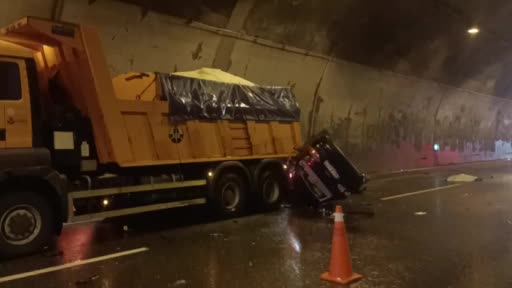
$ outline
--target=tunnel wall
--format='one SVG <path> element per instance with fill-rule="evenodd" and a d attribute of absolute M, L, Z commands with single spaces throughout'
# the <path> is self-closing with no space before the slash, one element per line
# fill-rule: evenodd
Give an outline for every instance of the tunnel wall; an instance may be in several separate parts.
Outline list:
<path fill-rule="evenodd" d="M 218 29 L 153 12 L 142 11 L 139 7 L 114 1 L 97 1 L 91 6 L 87 0 L 65 1 L 60 16 L 61 20 L 89 24 L 98 27 L 104 42 L 110 69 L 113 75 L 131 71 L 163 71 L 168 72 L 190 70 L 213 65 L 219 47 L 227 39 L 234 42 L 228 61 L 228 71 L 262 85 L 292 85 L 302 109 L 302 124 L 304 133 L 315 132 L 325 129 L 330 131 L 338 144 L 362 170 L 366 172 L 404 169 L 508 157 L 512 152 L 512 101 L 372 68 L 312 53 L 250 36 Z M 439 143 L 441 151 L 433 152 L 433 143 Z"/>
<path fill-rule="evenodd" d="M 54 0 L 19 0 L 13 1 L 5 0 L 0 2 L 0 27 L 7 25 L 17 20 L 22 17 L 29 16 L 34 16 L 46 18 L 50 18 L 52 16 L 52 12 Z"/>

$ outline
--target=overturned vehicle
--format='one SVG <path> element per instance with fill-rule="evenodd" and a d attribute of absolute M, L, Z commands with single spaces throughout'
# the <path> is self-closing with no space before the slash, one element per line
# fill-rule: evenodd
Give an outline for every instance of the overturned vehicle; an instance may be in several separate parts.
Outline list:
<path fill-rule="evenodd" d="M 291 196 L 292 201 L 301 201 L 305 200 L 313 204 L 324 204 L 330 201 L 344 199 L 352 193 L 360 193 L 364 191 L 367 180 L 366 176 L 359 171 L 349 160 L 334 142 L 325 130 L 311 137 L 301 148 L 296 148 L 297 154 L 289 160 L 288 164 L 290 168 L 289 174 L 290 184 L 294 189 L 295 194 Z"/>

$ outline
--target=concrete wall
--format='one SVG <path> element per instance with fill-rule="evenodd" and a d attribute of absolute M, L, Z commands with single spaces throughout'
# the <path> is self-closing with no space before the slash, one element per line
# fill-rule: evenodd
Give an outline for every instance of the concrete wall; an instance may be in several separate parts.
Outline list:
<path fill-rule="evenodd" d="M 220 39 L 216 34 L 206 32 L 179 24 L 170 17 L 160 14 L 149 12 L 142 20 L 140 7 L 113 1 L 98 1 L 92 5 L 88 5 L 88 1 L 78 0 L 65 1 L 62 16 L 62 20 L 82 23 L 96 26 L 100 31 L 106 51 L 112 74 L 114 75 L 130 71 L 177 71 L 190 70 L 208 66 L 212 64 L 215 51 Z"/>
<path fill-rule="evenodd" d="M 507 157 L 512 151 L 511 143 L 512 101 L 405 76 L 343 61 L 334 61 L 292 53 L 238 40 L 232 56 L 233 65 L 229 71 L 260 83 L 274 85 L 293 85 L 298 99 L 303 110 L 302 119 L 304 130 L 314 124 L 313 131 L 328 129 L 342 149 L 361 167 L 367 171 L 375 171 L 404 169 L 444 164 L 493 159 Z M 320 99 L 317 110 L 313 114 L 316 119 L 311 125 L 308 116 L 312 109 L 313 96 L 320 81 L 318 95 Z M 441 151 L 433 152 L 433 143 L 438 143 L 441 147 Z M 325 76 L 320 79 L 325 68 Z"/>
<path fill-rule="evenodd" d="M 164 71 L 189 70 L 213 65 L 220 43 L 227 39 L 234 42 L 228 61 L 227 70 L 257 83 L 269 85 L 292 85 L 302 108 L 302 121 L 305 133 L 312 126 L 313 131 L 330 130 L 339 145 L 364 171 L 382 171 L 506 157 L 512 152 L 512 101 L 459 89 L 339 60 L 331 60 L 326 57 L 241 34 L 233 33 L 147 11 L 142 15 L 139 7 L 115 1 L 98 0 L 90 6 L 87 0 L 66 0 L 63 5 L 61 20 L 89 24 L 98 27 L 103 39 L 112 75 L 132 71 Z M 433 143 L 440 143 L 442 150 L 433 153 Z M 318 99 L 316 109 L 312 109 L 314 99 Z"/>
<path fill-rule="evenodd" d="M 20 0 L 12 1 L 8 0 L 0 1 L 0 27 L 7 25 L 16 20 L 27 15 L 42 17 L 46 18 L 50 18 L 52 15 L 53 0 Z"/>

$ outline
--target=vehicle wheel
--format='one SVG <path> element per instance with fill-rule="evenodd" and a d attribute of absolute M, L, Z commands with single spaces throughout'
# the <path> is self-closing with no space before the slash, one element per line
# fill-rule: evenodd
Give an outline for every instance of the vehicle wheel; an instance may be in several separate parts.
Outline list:
<path fill-rule="evenodd" d="M 279 208 L 281 204 L 284 197 L 285 189 L 285 183 L 284 174 L 276 169 L 265 169 L 261 175 L 258 180 L 258 193 L 260 205 L 263 209 L 268 210 L 274 210 Z"/>
<path fill-rule="evenodd" d="M 246 179 L 235 173 L 226 173 L 221 175 L 216 184 L 215 189 L 215 193 L 213 201 L 214 207 L 218 214 L 223 217 L 232 217 L 240 215 L 245 211 L 248 187 Z"/>
<path fill-rule="evenodd" d="M 11 191 L 0 195 L 0 257 L 12 257 L 32 253 L 44 247 L 53 235 L 53 228 L 54 224 L 52 211 L 46 199 L 35 193 L 28 191 Z"/>

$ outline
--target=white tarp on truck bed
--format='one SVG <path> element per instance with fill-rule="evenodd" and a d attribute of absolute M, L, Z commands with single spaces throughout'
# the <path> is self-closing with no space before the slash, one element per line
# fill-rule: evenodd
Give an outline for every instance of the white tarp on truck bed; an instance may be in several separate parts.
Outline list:
<path fill-rule="evenodd" d="M 187 78 L 191 78 L 211 81 L 220 82 L 228 84 L 235 84 L 249 86 L 255 86 L 257 85 L 247 80 L 232 74 L 223 71 L 219 69 L 209 68 L 202 68 L 194 71 L 178 72 L 172 73 L 172 75 L 185 77 Z"/>

